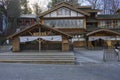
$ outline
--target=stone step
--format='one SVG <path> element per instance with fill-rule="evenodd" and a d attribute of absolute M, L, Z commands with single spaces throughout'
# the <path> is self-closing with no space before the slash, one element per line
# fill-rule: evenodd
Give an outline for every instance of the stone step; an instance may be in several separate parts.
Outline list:
<path fill-rule="evenodd" d="M 10 54 L 6 55 L 2 54 L 4 55 L 0 55 L 1 56 L 64 56 L 62 57 L 67 56 L 75 56 L 73 55 L 48 55 L 50 54 L 46 55 L 18 55 L 20 54 L 16 55 L 8 55 Z"/>
<path fill-rule="evenodd" d="M 10 62 L 13 61 L 17 61 L 15 62 L 20 61 L 49 61 L 47 60 L 0 60 L 0 61 L 4 61 L 2 62 L 6 61 Z M 55 61 L 53 62 L 58 61 L 64 61 L 62 62 L 68 61 L 75 62 L 72 60 L 48 60 L 51 61 Z"/>
<path fill-rule="evenodd" d="M 25 53 L 27 54 L 21 53 L 0 53 L 0 55 L 35 55 L 33 56 L 38 55 L 36 56 L 41 55 L 45 55 L 46 57 L 46 55 L 51 56 L 55 55 L 53 56 L 63 56 L 61 55 L 66 56 L 73 56 L 75 54 L 67 54 L 55 53 L 48 53 L 44 54 L 43 52 L 43 54 L 39 53 Z"/>
<path fill-rule="evenodd" d="M 32 59 L 28 60 L 24 59 L 26 60 L 22 59 L 18 59 L 8 60 L 4 59 L 6 60 L 2 59 L 4 60 L 0 59 L 0 62 L 24 62 L 22 63 L 26 62 L 30 62 L 34 63 L 32 62 L 37 63 L 51 63 L 49 64 L 54 63 L 58 63 L 56 64 L 60 63 L 64 63 L 67 64 L 65 63 L 70 64 L 75 64 L 75 60 L 62 60 L 64 59 L 60 60 L 56 59 L 57 60 L 50 60 L 52 59 L 48 60 L 44 59 L 45 60 L 34 60 Z"/>
<path fill-rule="evenodd" d="M 14 58 L 8 57 L 10 58 L 0 58 L 0 60 L 3 59 L 26 59 L 27 60 L 28 59 L 35 60 L 33 59 L 38 60 L 52 60 L 50 59 L 58 60 L 56 59 L 61 60 L 74 60 L 74 58 L 48 58 L 50 57 L 46 58 L 19 58 L 21 57 Z"/>
<path fill-rule="evenodd" d="M 39 56 L 35 55 L 37 56 L 31 55 L 0 55 L 0 58 L 75 58 L 75 56 L 53 56 L 55 55 L 51 56 L 45 55 L 47 56 L 43 55 L 37 55 Z"/>
<path fill-rule="evenodd" d="M 50 61 L 46 60 L 0 60 L 0 62 L 14 63 L 34 63 L 47 64 L 74 64 L 77 63 L 73 60 L 48 60 Z"/>
<path fill-rule="evenodd" d="M 35 60 L 33 59 L 38 60 L 36 59 L 40 60 L 44 59 L 45 60 L 52 60 L 50 59 L 58 60 L 56 59 L 60 60 L 58 59 L 63 60 L 68 60 L 66 59 L 70 60 L 74 60 L 76 58 L 74 57 L 48 57 L 50 56 L 46 57 L 35 57 L 33 56 L 29 57 L 25 56 L 27 57 L 21 56 L 23 57 L 16 56 L 18 57 L 14 56 L 16 57 L 10 56 L 12 57 L 8 56 L 3 56 L 5 57 L 1 56 L 0 59 L 0 60 L 3 59 L 26 59 L 27 60 L 28 59 Z"/>
<path fill-rule="evenodd" d="M 52 62 L 56 63 L 54 62 L 58 63 L 56 62 L 65 63 L 75 63 L 75 58 L 74 54 L 54 54 L 56 53 L 48 54 L 49 53 L 45 54 L 37 54 L 39 53 L 36 54 L 32 53 L 34 54 L 28 53 L 30 54 L 26 53 L 28 54 L 17 54 L 11 53 L 13 54 L 6 53 L 8 54 L 0 54 L 0 62 L 44 62 L 42 63 L 47 62 Z"/>

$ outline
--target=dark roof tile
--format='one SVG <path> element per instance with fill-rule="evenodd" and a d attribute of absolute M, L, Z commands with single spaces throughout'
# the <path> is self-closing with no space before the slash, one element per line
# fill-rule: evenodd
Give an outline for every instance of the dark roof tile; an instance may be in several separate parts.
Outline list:
<path fill-rule="evenodd" d="M 109 15 L 99 15 L 98 14 L 97 19 L 120 19 L 120 14 L 116 14 L 112 15 L 108 14 Z"/>

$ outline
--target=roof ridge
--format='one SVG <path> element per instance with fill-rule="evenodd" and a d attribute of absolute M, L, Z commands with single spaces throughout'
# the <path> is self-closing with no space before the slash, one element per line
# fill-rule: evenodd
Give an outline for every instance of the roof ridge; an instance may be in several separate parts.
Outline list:
<path fill-rule="evenodd" d="M 72 38 L 72 36 L 68 34 L 54 28 L 50 27 L 47 26 L 40 23 L 35 23 L 35 24 L 20 31 L 21 32 L 14 33 L 14 34 L 7 37 L 8 39 L 12 39 L 14 37 L 19 35 L 23 32 L 25 32 L 25 31 L 30 29 L 36 26 L 40 26 L 51 29 L 59 33 L 60 34 L 62 34 L 68 36 L 70 38 Z"/>
<path fill-rule="evenodd" d="M 74 6 L 66 5 L 70 3 L 65 4 L 67 3 L 66 2 L 62 3 L 60 3 L 62 4 L 58 3 L 61 4 L 49 10 L 44 12 L 39 15 L 41 17 L 57 9 L 61 7 L 66 7 L 71 9 L 75 11 L 79 11 L 77 12 L 81 13 L 85 15 L 89 15 L 87 16 L 91 15 L 87 12 L 82 10 L 80 10 Z"/>

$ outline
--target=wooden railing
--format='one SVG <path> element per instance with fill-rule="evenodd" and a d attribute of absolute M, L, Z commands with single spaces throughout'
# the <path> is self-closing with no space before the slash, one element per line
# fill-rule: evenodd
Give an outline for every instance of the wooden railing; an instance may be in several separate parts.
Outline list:
<path fill-rule="evenodd" d="M 112 61 L 116 62 L 120 60 L 119 58 L 120 56 L 120 52 L 116 53 L 117 52 L 113 49 L 104 49 L 103 60 L 103 61 L 107 62 L 111 62 Z"/>
<path fill-rule="evenodd" d="M 102 28 L 111 29 L 120 29 L 120 26 L 98 26 L 98 28 Z"/>

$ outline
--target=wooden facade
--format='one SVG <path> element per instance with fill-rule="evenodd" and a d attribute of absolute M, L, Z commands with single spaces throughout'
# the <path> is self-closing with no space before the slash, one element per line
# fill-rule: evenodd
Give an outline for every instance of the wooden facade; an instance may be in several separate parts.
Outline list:
<path fill-rule="evenodd" d="M 39 34 L 39 37 L 42 36 L 42 37 L 45 36 L 43 37 L 48 36 L 53 36 L 57 35 L 61 36 L 62 40 L 60 43 L 61 43 L 61 51 L 68 51 L 71 49 L 69 48 L 70 44 L 69 46 L 70 42 L 69 40 L 73 37 L 56 29 L 52 28 L 49 27 L 41 24 L 36 24 L 34 25 L 23 30 L 19 32 L 8 37 L 8 38 L 12 40 L 13 51 L 16 52 L 21 51 L 20 43 L 21 45 L 20 41 L 20 37 L 25 36 L 29 36 L 33 37 L 34 36 L 38 36 Z M 39 38 L 37 40 L 36 38 L 37 44 L 36 43 L 37 46 L 35 47 L 39 46 L 38 50 L 42 50 L 43 47 L 45 47 L 44 42 L 48 41 L 42 38 Z M 51 32 L 47 34 L 43 34 L 43 32 Z M 37 33 L 39 33 L 35 35 L 32 34 Z M 53 47 L 51 46 L 53 45 L 49 46 L 49 47 Z"/>
<path fill-rule="evenodd" d="M 44 12 L 39 15 L 40 20 L 40 24 L 37 24 L 27 28 L 9 37 L 13 42 L 13 51 L 20 51 L 20 43 L 18 38 L 21 36 L 51 36 L 60 35 L 62 40 L 60 41 L 52 41 L 54 42 L 43 40 L 45 39 L 36 39 L 38 40 L 31 42 L 34 43 L 37 41 L 37 42 L 34 46 L 37 44 L 38 44 L 36 49 L 42 50 L 43 49 L 50 49 L 48 46 L 52 46 L 51 49 L 53 49 L 53 48 L 58 49 L 58 48 L 62 50 L 60 51 L 69 51 L 71 47 L 70 45 L 72 45 L 74 47 L 96 47 L 102 47 L 106 46 L 112 48 L 115 42 L 120 42 L 120 23 L 119 25 L 120 19 L 120 14 L 110 15 L 100 15 L 96 14 L 101 11 L 100 10 L 94 9 L 88 6 L 75 6 L 71 4 L 64 2 L 61 3 L 49 10 Z M 56 44 L 56 48 L 53 46 L 52 45 L 52 43 Z M 30 49 L 32 48 L 27 48 Z M 40 32 L 42 33 L 39 33 Z M 28 44 L 29 46 L 29 43 Z M 18 47 L 15 47 L 16 46 Z"/>
<path fill-rule="evenodd" d="M 30 14 L 24 14 L 20 15 L 20 17 L 18 19 L 18 24 L 19 28 L 25 28 L 31 26 L 36 23 L 36 15 Z"/>

